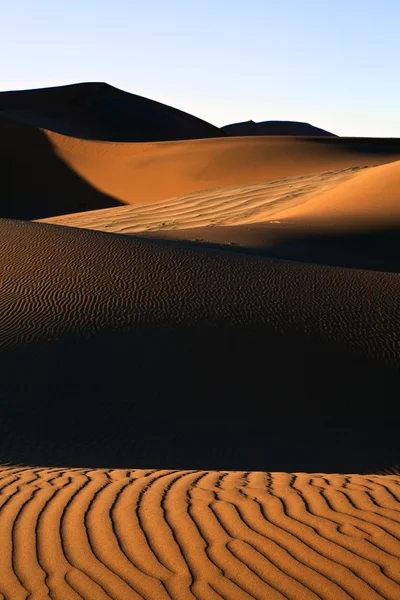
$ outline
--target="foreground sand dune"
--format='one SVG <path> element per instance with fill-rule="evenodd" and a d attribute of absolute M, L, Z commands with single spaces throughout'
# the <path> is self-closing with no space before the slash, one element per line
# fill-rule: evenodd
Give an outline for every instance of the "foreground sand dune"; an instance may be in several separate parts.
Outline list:
<path fill-rule="evenodd" d="M 400 476 L 376 476 L 249 472 L 57 469 L 4 467 L 0 471 L 0 593 L 3 598 L 104 599 L 226 599 L 361 600 L 398 599 L 400 586 Z"/>
<path fill-rule="evenodd" d="M 397 274 L 342 269 L 277 260 L 196 247 L 187 243 L 172 243 L 39 223 L 1 221 L 2 310 L 0 315 L 1 385 L 0 461 L 63 466 L 128 466 L 135 462 L 135 467 L 334 471 L 352 472 L 389 467 L 399 462 L 398 406 L 390 401 L 399 384 L 400 282 Z"/>

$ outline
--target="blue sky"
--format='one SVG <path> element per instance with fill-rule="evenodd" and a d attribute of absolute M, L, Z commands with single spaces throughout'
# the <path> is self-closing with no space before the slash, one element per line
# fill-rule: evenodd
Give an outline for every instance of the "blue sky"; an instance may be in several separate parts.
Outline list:
<path fill-rule="evenodd" d="M 105 81 L 119 88 L 172 105 L 218 125 L 252 119 L 256 121 L 279 119 L 307 121 L 341 135 L 380 136 L 400 137 L 400 0 L 204 0 L 197 2 L 185 0 L 15 0 L 3 4 L 0 25 L 0 90 L 43 87 L 83 81 Z"/>

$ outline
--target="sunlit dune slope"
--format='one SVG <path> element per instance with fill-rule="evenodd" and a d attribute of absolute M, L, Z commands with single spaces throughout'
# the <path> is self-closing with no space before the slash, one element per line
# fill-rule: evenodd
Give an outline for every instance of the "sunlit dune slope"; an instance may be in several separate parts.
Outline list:
<path fill-rule="evenodd" d="M 235 136 L 253 136 L 274 135 L 283 136 L 281 135 L 298 136 L 334 136 L 334 134 L 308 123 L 291 121 L 273 121 L 255 122 L 249 119 L 249 121 L 230 124 L 222 127 L 221 129 L 225 134 Z"/>
<path fill-rule="evenodd" d="M 0 216 L 13 218 L 34 219 L 122 205 L 151 203 L 202 190 L 208 190 L 218 187 L 252 184 L 332 170 L 391 162 L 400 158 L 400 140 L 349 140 L 338 138 L 285 138 L 267 137 L 229 138 L 152 143 L 117 143 L 82 140 L 47 131 L 0 116 L 0 171 L 3 194 Z"/>
<path fill-rule="evenodd" d="M 90 599 L 207 600 L 282 599 L 397 600 L 400 587 L 400 477 L 396 476 L 211 471 L 125 470 L 3 467 L 0 471 L 0 534 L 2 542 L 0 557 L 0 592 L 4 598 L 62 598 L 67 600 Z"/>
<path fill-rule="evenodd" d="M 103 193 L 108 194 L 126 204 L 140 204 L 162 200 L 195 191 L 227 186 L 250 184 L 330 170 L 336 170 L 355 166 L 382 164 L 400 159 L 400 140 L 365 140 L 338 138 L 292 138 L 288 137 L 234 138 L 170 142 L 154 144 L 118 144 L 84 141 L 51 133 L 46 133 L 57 155 L 73 170 L 94 187 Z"/>
<path fill-rule="evenodd" d="M 43 220 L 47 222 L 119 233 L 162 232 L 169 230 L 177 231 L 200 227 L 237 226 L 256 223 L 270 222 L 276 214 L 292 208 L 293 211 L 305 209 L 311 201 L 318 205 L 321 214 L 324 207 L 320 200 L 322 194 L 333 189 L 335 193 L 343 182 L 352 180 L 357 173 L 366 172 L 364 167 L 351 168 L 286 178 L 257 184 L 224 187 L 197 192 L 145 205 L 125 206 L 58 216 Z M 382 215 L 392 216 L 394 210 L 400 211 L 400 198 L 396 198 L 396 191 L 394 190 L 393 206 L 381 207 L 381 202 L 376 198 L 376 214 L 382 207 Z M 351 195 L 342 199 L 342 205 L 353 206 L 355 210 L 363 210 L 363 204 L 357 198 L 353 204 Z M 394 173 L 400 172 L 400 163 L 395 163 Z"/>
<path fill-rule="evenodd" d="M 138 239 L 134 237 L 21 221 L 1 221 L 0 345 L 2 366 L 1 388 L 0 461 L 61 466 L 129 466 L 134 458 L 136 467 L 297 470 L 354 472 L 397 464 L 400 450 L 398 431 L 400 408 L 391 402 L 392 390 L 399 386 L 400 280 L 397 274 L 341 269 L 275 260 L 196 247 L 190 244 Z"/>
<path fill-rule="evenodd" d="M 274 214 L 274 218 L 285 220 L 293 219 L 298 220 L 303 219 L 320 221 L 357 223 L 361 227 L 372 223 L 384 225 L 400 225 L 400 161 L 355 173 L 353 177 L 342 181 L 328 189 L 302 203 L 289 207 L 283 206 Z"/>
<path fill-rule="evenodd" d="M 50 88 L 4 92 L 0 92 L 0 113 L 33 125 L 61 133 L 87 139 L 121 141 L 150 141 L 190 139 L 222 136 L 219 128 L 193 116 L 164 104 L 123 91 L 104 83 L 82 83 Z"/>
<path fill-rule="evenodd" d="M 341 266 L 400 272 L 400 161 L 386 165 L 368 168 L 354 168 L 325 172 L 247 186 L 237 186 L 193 193 L 162 202 L 140 206 L 125 206 L 56 217 L 44 220 L 50 223 L 121 233 L 140 234 L 148 237 L 191 241 L 228 246 L 234 249 L 274 257 Z"/>

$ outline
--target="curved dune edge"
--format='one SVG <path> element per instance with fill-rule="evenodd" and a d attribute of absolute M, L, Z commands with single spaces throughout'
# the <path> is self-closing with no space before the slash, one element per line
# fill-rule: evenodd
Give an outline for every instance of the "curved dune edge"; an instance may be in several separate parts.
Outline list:
<path fill-rule="evenodd" d="M 316 197 L 317 201 L 322 193 L 351 178 L 366 167 L 353 167 L 351 168 L 306 175 L 256 184 L 218 188 L 197 192 L 150 204 L 118 207 L 58 216 L 39 220 L 48 223 L 119 233 L 132 233 L 177 230 L 199 227 L 209 227 L 239 225 L 266 222 L 285 207 L 301 206 Z"/>
<path fill-rule="evenodd" d="M 77 598 L 216 599 L 285 599 L 398 599 L 400 590 L 400 476 L 393 476 L 250 472 L 28 468 L 9 466 L 0 469 L 0 533 L 2 545 L 0 556 L 0 592 L 3 598 Z"/>
<path fill-rule="evenodd" d="M 217 138 L 170 142 L 146 143 L 120 143 L 89 141 L 70 137 L 43 130 L 58 157 L 72 170 L 97 190 L 127 204 L 147 204 L 202 190 L 209 190 L 213 188 L 264 182 L 332 170 L 336 170 L 359 166 L 371 166 L 393 162 L 400 159 L 400 140 L 328 138 L 257 137 Z"/>
<path fill-rule="evenodd" d="M 249 185 L 213 189 L 208 191 L 198 192 L 153 204 L 105 209 L 50 218 L 42 221 L 63 225 L 119 233 L 138 233 L 213 227 L 236 226 L 267 223 L 301 223 L 327 224 L 332 228 L 338 225 L 356 227 L 393 225 L 400 222 L 400 161 L 371 168 L 356 167 Z"/>

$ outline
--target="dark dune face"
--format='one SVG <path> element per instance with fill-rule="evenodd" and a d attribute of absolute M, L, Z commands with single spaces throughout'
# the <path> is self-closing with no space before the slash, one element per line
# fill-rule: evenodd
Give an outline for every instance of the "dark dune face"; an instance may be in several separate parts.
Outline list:
<path fill-rule="evenodd" d="M 118 89 L 104 83 L 83 83 L 51 88 L 0 93 L 0 113 L 33 125 L 63 134 L 85 139 L 127 142 L 137 142 L 177 140 L 217 137 L 222 136 L 219 128 L 184 112 L 154 101 Z"/>
<path fill-rule="evenodd" d="M 288 121 L 273 121 L 255 122 L 251 120 L 250 121 L 231 124 L 222 127 L 221 129 L 226 135 L 235 136 L 261 136 L 265 135 L 282 136 L 332 136 L 336 137 L 335 134 L 314 126 L 308 123 Z"/>
<path fill-rule="evenodd" d="M 393 227 L 370 225 L 366 222 L 362 230 L 354 226 L 341 229 L 339 224 L 322 226 L 295 224 L 256 224 L 237 226 L 200 227 L 188 229 L 161 231 L 139 234 L 144 237 L 180 241 L 185 241 L 215 249 L 226 249 L 230 251 L 273 258 L 341 267 L 400 273 L 400 231 L 395 222 Z"/>
<path fill-rule="evenodd" d="M 397 431 L 400 408 L 391 400 L 399 385 L 400 281 L 396 274 L 341 269 L 283 261 L 194 247 L 187 243 L 162 242 L 35 223 L 1 221 L 1 270 L 0 311 L 1 389 L 0 460 L 34 464 L 55 464 L 59 466 L 136 466 L 140 468 L 212 468 L 292 471 L 358 472 L 397 464 L 400 448 Z"/>
<path fill-rule="evenodd" d="M 0 174 L 2 197 L 0 208 L 0 217 L 26 219 L 37 218 L 37 215 L 47 216 L 66 213 L 118 206 L 123 204 L 111 196 L 102 193 L 87 183 L 68 166 L 56 153 L 46 135 L 37 128 L 0 116 Z"/>

